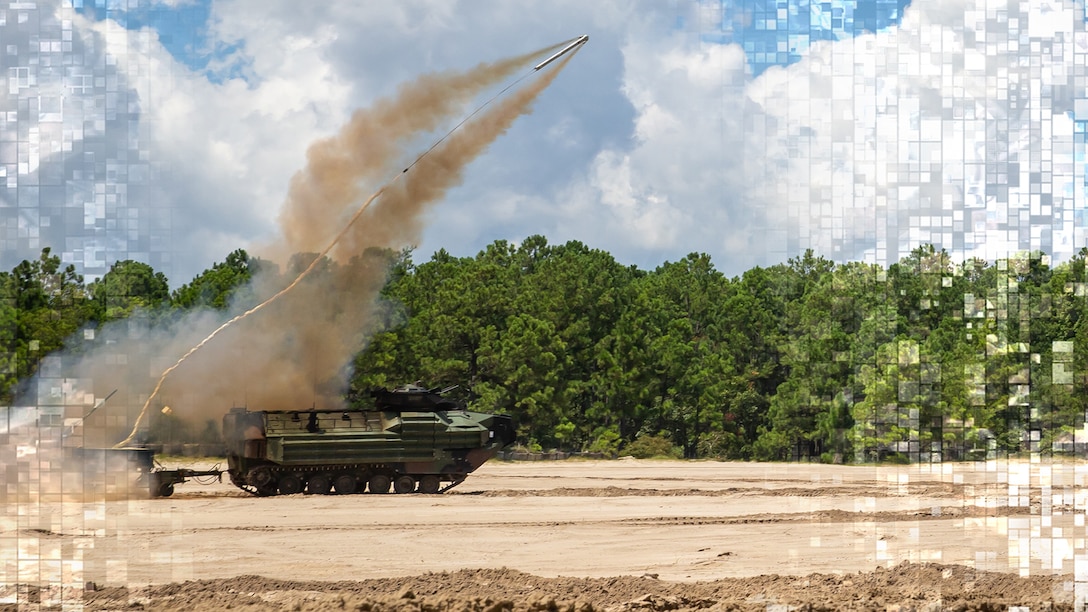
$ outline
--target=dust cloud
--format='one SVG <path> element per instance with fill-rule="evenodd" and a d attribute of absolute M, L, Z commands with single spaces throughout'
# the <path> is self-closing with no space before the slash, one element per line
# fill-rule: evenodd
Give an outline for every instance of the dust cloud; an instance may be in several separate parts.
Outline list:
<path fill-rule="evenodd" d="M 251 249 L 259 258 L 250 284 L 235 291 L 232 308 L 181 313 L 145 312 L 87 333 L 78 349 L 47 357 L 38 375 L 21 390 L 8 414 L 34 415 L 23 429 L 53 428 L 63 433 L 61 444 L 105 448 L 121 439 L 147 406 L 154 415 L 164 406 L 195 430 L 218 420 L 233 405 L 272 410 L 340 407 L 352 360 L 374 330 L 379 295 L 397 251 L 418 243 L 424 223 L 423 213 L 463 180 L 464 169 L 519 117 L 531 111 L 533 100 L 553 79 L 572 54 L 551 70 L 542 71 L 494 100 L 428 150 L 418 141 L 444 132 L 472 110 L 469 105 L 538 57 L 561 47 L 554 46 L 461 72 L 424 75 L 400 87 L 394 96 L 357 111 L 337 134 L 314 143 L 307 152 L 307 165 L 293 177 L 280 216 L 281 240 Z M 294 279 L 298 285 L 255 314 L 230 325 L 178 366 L 178 360 L 228 321 L 284 289 Z M 177 364 L 156 394 L 154 382 Z M 326 253 L 301 280 L 297 279 L 321 253 Z M 370 206 L 362 197 L 372 192 L 379 195 Z M 7 427 L 0 434 L 14 437 L 17 428 Z M 111 392 L 111 400 L 95 408 Z"/>
<path fill-rule="evenodd" d="M 310 270 L 314 255 L 292 255 L 283 279 L 296 279 L 307 269 L 306 276 L 290 293 L 278 293 L 259 315 L 237 322 L 218 343 L 229 351 L 213 350 L 181 368 L 164 386 L 163 395 L 181 395 L 180 405 L 204 418 L 223 414 L 222 398 L 238 392 L 239 381 L 246 381 L 245 405 L 267 409 L 298 409 L 318 405 L 327 408 L 341 407 L 351 357 L 362 348 L 371 332 L 378 294 L 385 283 L 394 252 L 420 241 L 424 212 L 462 179 L 464 169 L 520 116 L 530 111 L 532 100 L 554 80 L 557 70 L 547 72 L 489 106 L 473 120 L 465 122 L 416 161 L 411 170 L 394 174 L 348 219 L 344 219 L 345 208 L 358 202 L 369 179 L 389 171 L 390 163 L 403 161 L 404 143 L 465 111 L 463 103 L 551 48 L 493 64 L 483 64 L 465 75 L 428 75 L 401 89 L 398 98 L 377 103 L 373 109 L 358 111 L 338 135 L 314 144 L 308 152 L 309 164 L 294 177 L 281 219 L 286 249 L 297 254 L 322 243 L 331 257 Z M 210 416 L 201 408 L 211 407 Z"/>
<path fill-rule="evenodd" d="M 127 572 L 164 557 L 150 546 L 130 565 L 114 563 L 111 545 L 130 552 L 129 518 L 171 524 L 170 507 L 133 506 L 148 495 L 151 453 L 134 449 L 112 449 L 149 407 L 152 414 L 171 412 L 192 431 L 216 425 L 229 408 L 240 404 L 256 409 L 334 408 L 341 404 L 353 357 L 372 333 L 378 301 L 395 253 L 419 241 L 423 212 L 463 179 L 464 167 L 531 107 L 532 100 L 555 77 L 556 69 L 540 75 L 462 125 L 405 172 L 407 149 L 429 132 L 448 129 L 474 99 L 550 48 L 459 73 L 425 75 L 402 87 L 396 96 L 356 112 L 338 134 L 310 146 L 307 166 L 293 178 L 281 214 L 282 240 L 255 251 L 252 282 L 236 290 L 226 311 L 141 312 L 70 339 L 68 350 L 45 357 L 37 374 L 18 390 L 13 406 L 0 409 L 0 536 L 9 543 L 0 554 L 0 584 L 54 584 L 67 594 L 80 593 L 84 576 L 97 575 L 122 581 Z M 261 311 L 224 328 L 224 324 L 263 303 Z M 274 301 L 264 303 L 293 282 L 298 285 Z"/>

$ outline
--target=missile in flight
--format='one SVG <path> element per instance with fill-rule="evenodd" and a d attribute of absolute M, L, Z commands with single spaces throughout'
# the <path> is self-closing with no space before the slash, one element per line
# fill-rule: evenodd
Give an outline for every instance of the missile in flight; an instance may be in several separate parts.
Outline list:
<path fill-rule="evenodd" d="M 588 35 L 582 35 L 576 39 L 564 48 L 539 64 L 534 67 L 534 71 L 538 71 L 544 67 L 578 46 L 587 43 L 589 38 Z"/>

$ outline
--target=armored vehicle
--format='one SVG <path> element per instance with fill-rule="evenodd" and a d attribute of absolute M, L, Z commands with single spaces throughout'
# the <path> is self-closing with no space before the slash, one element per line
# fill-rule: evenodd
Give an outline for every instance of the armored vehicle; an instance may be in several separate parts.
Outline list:
<path fill-rule="evenodd" d="M 436 391 L 412 386 L 374 393 L 375 409 L 250 411 L 245 408 L 233 408 L 223 419 L 223 437 L 227 447 L 228 473 L 235 486 L 260 496 L 306 492 L 311 494 L 387 493 L 391 488 L 398 493 L 441 493 L 456 485 L 515 439 L 515 428 L 510 416 L 471 412 L 459 408 Z"/>

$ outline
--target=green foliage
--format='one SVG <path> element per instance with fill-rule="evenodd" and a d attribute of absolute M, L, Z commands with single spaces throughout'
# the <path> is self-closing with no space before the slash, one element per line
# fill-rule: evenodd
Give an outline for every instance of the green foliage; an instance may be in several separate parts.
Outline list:
<path fill-rule="evenodd" d="M 173 293 L 171 300 L 173 307 L 188 309 L 198 307 L 208 307 L 218 309 L 224 309 L 229 305 L 233 296 L 248 283 L 259 264 L 257 260 L 251 259 L 245 250 L 239 249 L 229 254 L 223 262 L 217 263 L 197 276 L 189 283 L 182 286 Z"/>
<path fill-rule="evenodd" d="M 783 461 L 790 458 L 791 450 L 791 442 L 788 436 L 780 430 L 769 430 L 761 429 L 761 433 L 752 446 L 752 458 L 758 461 Z"/>
<path fill-rule="evenodd" d="M 599 453 L 609 458 L 614 458 L 618 456 L 622 440 L 618 431 L 614 428 L 606 428 L 601 431 L 586 449 L 587 452 L 594 453 Z"/>
<path fill-rule="evenodd" d="M 575 425 L 565 418 L 555 427 L 554 438 L 560 442 L 561 447 L 563 447 L 565 443 L 572 439 L 575 431 Z"/>
<path fill-rule="evenodd" d="M 669 437 L 663 433 L 656 435 L 642 435 L 623 447 L 623 454 L 639 459 L 660 458 L 680 458 L 683 454 L 682 449 L 674 445 Z"/>
<path fill-rule="evenodd" d="M 128 317 L 135 309 L 142 308 L 154 309 L 164 304 L 170 297 L 168 281 L 163 273 L 154 271 L 150 265 L 130 260 L 115 262 L 101 279 L 90 284 L 88 290 L 96 305 L 100 309 L 102 320 L 106 321 Z"/>
<path fill-rule="evenodd" d="M 0 274 L 0 341 L 4 342 L 0 350 L 0 403 L 10 403 L 15 384 L 32 376 L 44 356 L 63 347 L 75 348 L 80 338 L 74 334 L 96 316 L 96 308 L 88 296 L 83 283 L 83 277 L 76 274 L 74 265 L 63 266 L 60 257 L 52 254 L 50 248 L 44 248 L 36 261 L 21 261 L 10 273 Z"/>
<path fill-rule="evenodd" d="M 946 252 L 923 245 L 886 270 L 861 262 L 837 265 L 809 251 L 783 265 L 753 269 L 731 281 L 716 271 L 707 255 L 694 254 L 646 273 L 619 266 L 608 255 L 576 243 L 554 246 L 534 235 L 518 246 L 499 240 L 473 258 L 454 258 L 441 251 L 424 265 L 406 265 L 384 294 L 400 305 L 399 313 L 356 361 L 355 386 L 384 385 L 420 378 L 439 384 L 459 384 L 473 408 L 510 414 L 518 420 L 520 438 L 550 446 L 611 450 L 617 442 L 631 444 L 645 432 L 666 432 L 686 456 L 731 459 L 861 461 L 899 457 L 964 459 L 981 431 L 1007 451 L 1019 448 L 1033 420 L 1073 428 L 1088 408 L 1081 390 L 1087 382 L 1088 357 L 1067 347 L 1088 342 L 1088 317 L 1084 317 L 1085 254 L 1052 271 L 1040 254 L 1027 254 L 991 264 L 975 259 L 956 266 Z"/>
<path fill-rule="evenodd" d="M 949 254 L 924 244 L 888 268 L 855 262 L 836 264 L 809 251 L 782 264 L 750 270 L 731 280 L 717 271 L 708 255 L 695 253 L 647 272 L 617 263 L 611 255 L 577 242 L 551 246 L 543 236 L 529 236 L 520 245 L 498 240 L 473 257 L 454 257 L 442 250 L 418 265 L 409 252 L 371 250 L 344 264 L 322 259 L 315 273 L 354 283 L 359 270 L 388 272 L 379 315 L 353 334 L 370 333 L 368 346 L 354 358 L 350 398 L 365 406 L 366 390 L 420 380 L 429 386 L 458 386 L 451 397 L 477 410 L 513 415 L 522 446 L 618 453 L 748 460 L 891 461 L 959 460 L 1004 453 L 1044 452 L 1066 432 L 1082 428 L 1088 411 L 1088 269 L 1088 249 L 1056 267 L 1040 252 L 1016 253 L 1002 260 L 953 262 Z M 166 278 L 143 262 L 117 261 L 102 278 L 85 286 L 74 268 L 45 248 L 39 258 L 0 273 L 0 402 L 11 400 L 14 387 L 35 373 L 43 356 L 61 348 L 79 352 L 94 342 L 94 326 L 142 311 L 166 318 L 193 308 L 226 308 L 250 305 L 259 291 L 282 286 L 316 259 L 314 253 L 295 255 L 281 274 L 239 249 L 170 294 Z M 164 420 L 154 435 L 210 439 L 215 430 Z"/>

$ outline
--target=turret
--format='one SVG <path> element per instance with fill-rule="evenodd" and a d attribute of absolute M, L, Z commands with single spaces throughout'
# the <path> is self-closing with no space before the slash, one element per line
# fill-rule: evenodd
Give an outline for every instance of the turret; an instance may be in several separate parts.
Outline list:
<path fill-rule="evenodd" d="M 427 389 L 418 384 L 402 385 L 392 390 L 382 389 L 371 391 L 371 396 L 375 398 L 375 405 L 378 410 L 431 412 L 436 411 L 457 410 L 463 408 L 453 400 L 443 397 L 444 394 L 457 388 L 456 385 L 444 388 Z"/>

